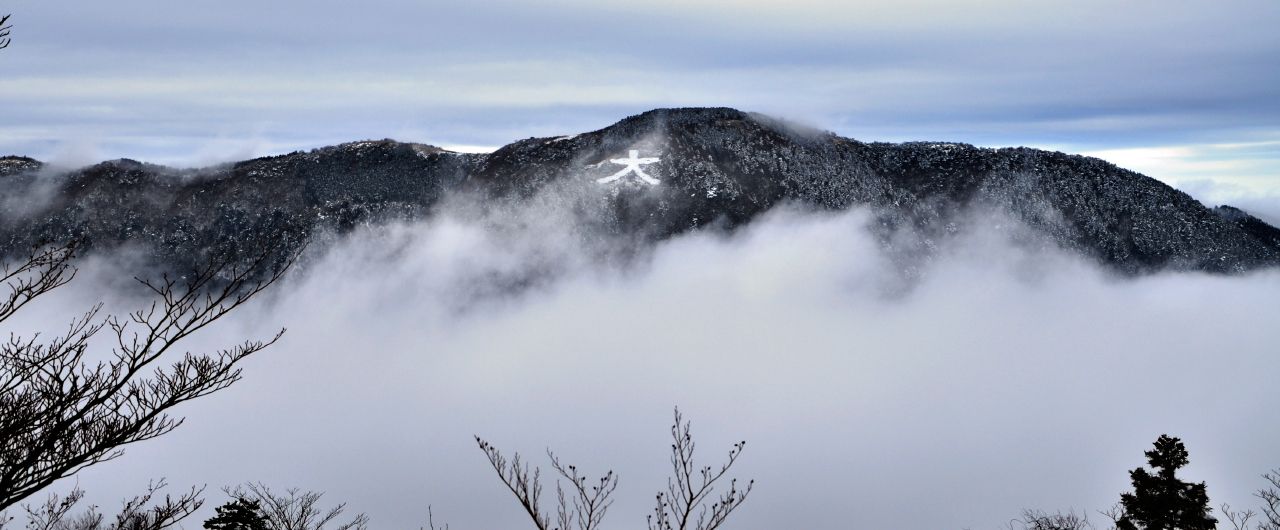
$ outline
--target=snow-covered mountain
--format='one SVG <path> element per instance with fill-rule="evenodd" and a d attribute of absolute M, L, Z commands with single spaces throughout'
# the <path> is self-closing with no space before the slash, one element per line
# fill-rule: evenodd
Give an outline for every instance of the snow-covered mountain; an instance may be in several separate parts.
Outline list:
<path fill-rule="evenodd" d="M 449 197 L 472 197 L 484 204 L 516 204 L 536 200 L 569 210 L 594 233 L 652 241 L 696 229 L 731 230 L 784 203 L 830 211 L 862 206 L 874 212 L 873 230 L 904 264 L 928 257 L 938 245 L 978 224 L 1008 218 L 1045 241 L 1092 258 L 1124 274 L 1170 269 L 1236 272 L 1280 265 L 1280 230 L 1228 206 L 1212 209 L 1160 182 L 1098 159 L 1026 148 L 985 149 L 957 143 L 866 143 L 733 109 L 654 109 L 600 130 L 568 136 L 520 140 L 489 154 L 460 154 L 430 146 L 386 140 L 358 142 L 201 169 L 176 169 L 121 159 L 55 175 L 38 161 L 21 157 L 0 158 L 1 244 L 10 253 L 40 242 L 79 238 L 92 247 L 107 248 L 127 243 L 141 245 L 161 264 L 186 267 L 208 252 L 234 253 L 266 233 L 290 246 L 315 233 L 343 233 L 360 224 L 427 216 Z"/>

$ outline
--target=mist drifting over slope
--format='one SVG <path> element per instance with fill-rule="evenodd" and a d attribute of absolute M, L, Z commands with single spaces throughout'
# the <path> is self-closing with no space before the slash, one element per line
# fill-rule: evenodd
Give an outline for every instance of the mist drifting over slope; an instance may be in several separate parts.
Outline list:
<path fill-rule="evenodd" d="M 1188 477 L 1207 481 L 1213 503 L 1248 504 L 1258 474 L 1279 464 L 1280 429 L 1268 414 L 1280 400 L 1277 313 L 1280 273 L 1270 270 L 1239 276 L 1170 273 L 1123 279 L 1037 239 L 1010 220 L 981 212 L 916 275 L 906 278 L 868 228 L 871 213 L 858 209 L 837 213 L 782 206 L 734 232 L 700 229 L 638 250 L 595 233 L 554 201 L 530 200 L 520 206 L 482 207 L 458 198 L 424 221 L 365 227 L 321 249 L 270 295 L 198 336 L 187 347 L 220 346 L 290 328 L 283 341 L 247 361 L 245 381 L 182 409 L 189 422 L 165 438 L 131 447 L 122 459 L 85 470 L 77 479 L 97 504 L 108 507 L 159 476 L 178 486 L 209 484 L 210 507 L 223 501 L 216 488 L 252 480 L 326 491 L 327 500 L 369 513 L 379 529 L 422 526 L 429 504 L 456 528 L 522 528 L 527 516 L 496 479 L 470 437 L 473 433 L 540 463 L 545 447 L 591 473 L 614 469 L 623 477 L 607 528 L 640 528 L 656 490 L 665 484 L 670 407 L 678 404 L 692 421 L 701 459 L 714 466 L 735 441 L 749 441 L 736 476 L 757 479 L 757 488 L 730 528 L 998 528 L 1025 508 L 1107 508 L 1128 485 L 1125 471 L 1143 463 L 1142 452 L 1161 432 L 1183 437 L 1193 455 Z M 132 266 L 118 256 L 97 256 L 74 287 L 32 309 L 37 321 L 55 322 L 117 288 Z"/>

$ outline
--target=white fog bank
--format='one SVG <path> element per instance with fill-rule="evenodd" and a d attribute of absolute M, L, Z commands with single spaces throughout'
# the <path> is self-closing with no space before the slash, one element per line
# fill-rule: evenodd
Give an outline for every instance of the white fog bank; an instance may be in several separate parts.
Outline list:
<path fill-rule="evenodd" d="M 195 339 L 219 345 L 289 327 L 282 342 L 246 361 L 243 382 L 182 409 L 188 423 L 162 439 L 130 447 L 124 458 L 82 472 L 78 482 L 104 507 L 163 475 L 174 485 L 209 484 L 207 509 L 184 524 L 195 529 L 225 497 L 216 489 L 246 481 L 327 491 L 326 499 L 369 513 L 374 528 L 417 528 L 425 524 L 428 504 L 455 529 L 532 528 L 471 440 L 473 433 L 543 464 L 545 447 L 591 473 L 614 469 L 622 479 L 604 528 L 642 528 L 655 492 L 665 484 L 671 407 L 678 404 L 691 420 L 701 459 L 717 466 L 734 441 L 748 441 L 735 476 L 757 479 L 757 488 L 726 529 L 1000 529 L 1024 508 L 1096 510 L 1111 506 L 1128 487 L 1127 470 L 1144 463 L 1142 453 L 1162 432 L 1184 438 L 1192 458 L 1185 476 L 1206 482 L 1214 504 L 1251 505 L 1259 474 L 1280 464 L 1279 388 L 1280 272 L 1231 277 L 1179 273 L 1120 280 L 1077 258 L 1014 248 L 1000 232 L 982 231 L 948 248 L 906 293 L 890 288 L 899 276 L 865 230 L 863 211 L 829 216 L 781 210 L 730 237 L 693 233 L 661 243 L 642 263 L 622 268 L 593 265 L 591 248 L 555 219 L 527 216 L 500 231 L 461 215 L 355 233 L 276 288 L 274 295 Z M 548 279 L 513 296 L 494 294 L 491 282 L 521 276 L 532 263 Z"/>

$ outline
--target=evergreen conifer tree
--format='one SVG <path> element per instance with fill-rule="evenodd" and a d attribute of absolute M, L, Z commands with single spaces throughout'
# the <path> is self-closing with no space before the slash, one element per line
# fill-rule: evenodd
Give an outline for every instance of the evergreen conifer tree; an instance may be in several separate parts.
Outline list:
<path fill-rule="evenodd" d="M 1189 463 L 1189 456 L 1184 444 L 1177 438 L 1162 434 L 1154 444 L 1154 449 L 1144 452 L 1153 472 L 1140 468 L 1130 471 L 1134 492 L 1121 495 L 1122 516 L 1115 521 L 1118 530 L 1213 530 L 1218 520 L 1210 515 L 1211 510 L 1205 484 L 1184 482 L 1175 475 L 1176 470 Z"/>
<path fill-rule="evenodd" d="M 261 513 L 260 506 L 256 500 L 249 500 L 242 497 L 238 497 L 216 508 L 216 516 L 205 521 L 203 527 L 209 530 L 267 530 L 267 522 Z"/>

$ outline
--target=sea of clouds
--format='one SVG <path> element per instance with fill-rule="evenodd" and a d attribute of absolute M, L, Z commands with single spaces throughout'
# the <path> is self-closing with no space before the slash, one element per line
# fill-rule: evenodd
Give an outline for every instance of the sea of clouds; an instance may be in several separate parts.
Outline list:
<path fill-rule="evenodd" d="M 821 213 L 783 207 L 732 233 L 704 231 L 673 237 L 622 260 L 611 259 L 619 242 L 578 230 L 571 215 L 544 206 L 488 211 L 461 204 L 422 221 L 365 228 L 312 250 L 307 260 L 265 295 L 190 339 L 197 352 L 289 329 L 281 342 L 243 362 L 244 381 L 180 409 L 187 423 L 161 439 L 131 446 L 121 459 L 91 468 L 53 489 L 83 488 L 107 511 L 160 476 L 179 487 L 207 484 L 208 505 L 184 525 L 193 529 L 227 498 L 217 489 L 247 481 L 325 491 L 325 499 L 371 515 L 374 528 L 416 528 L 425 524 L 428 506 L 455 529 L 532 528 L 471 438 L 476 434 L 545 468 L 545 449 L 593 474 L 615 470 L 622 479 L 604 528 L 642 528 L 656 492 L 665 486 L 672 408 L 677 405 L 691 421 L 701 463 L 719 465 L 734 442 L 748 441 L 732 476 L 756 480 L 756 488 L 727 529 L 1001 528 L 1025 508 L 1095 510 L 1109 508 L 1128 487 L 1127 471 L 1145 462 L 1141 454 L 1162 432 L 1184 438 L 1192 456 L 1186 477 L 1206 481 L 1213 501 L 1248 507 L 1263 472 L 1280 465 L 1280 427 L 1277 423 L 1280 270 L 1231 277 L 1179 272 L 1122 279 L 1077 256 L 1026 244 L 1002 221 L 978 217 L 907 282 L 867 228 L 870 212 Z M 10 330 L 55 329 L 74 312 L 102 299 L 116 312 L 139 304 L 126 280 L 137 263 L 119 256 L 95 256 L 85 263 L 77 282 L 24 311 Z"/>

